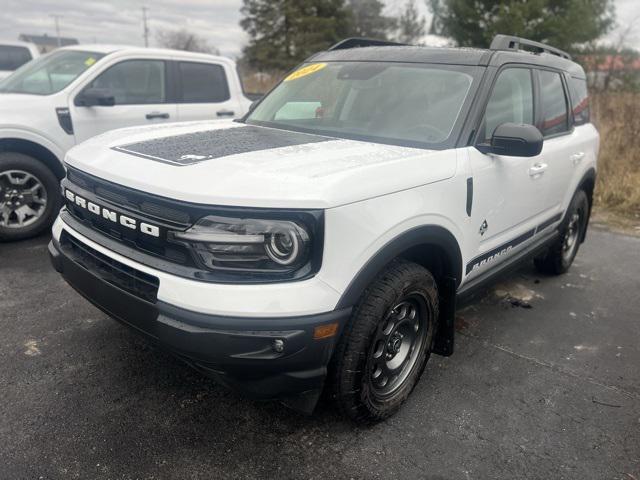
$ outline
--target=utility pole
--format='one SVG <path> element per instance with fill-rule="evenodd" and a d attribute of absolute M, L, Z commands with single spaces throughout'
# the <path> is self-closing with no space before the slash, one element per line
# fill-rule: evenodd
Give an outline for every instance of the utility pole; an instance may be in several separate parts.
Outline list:
<path fill-rule="evenodd" d="M 149 31 L 147 23 L 147 12 L 148 8 L 144 6 L 142 7 L 143 23 L 143 34 L 145 47 L 148 47 L 148 39 Z"/>
<path fill-rule="evenodd" d="M 49 16 L 53 17 L 55 23 L 55 27 L 57 40 L 57 45 L 59 49 L 61 46 L 61 41 L 59 25 L 59 20 L 61 16 L 57 14 L 52 14 Z"/>

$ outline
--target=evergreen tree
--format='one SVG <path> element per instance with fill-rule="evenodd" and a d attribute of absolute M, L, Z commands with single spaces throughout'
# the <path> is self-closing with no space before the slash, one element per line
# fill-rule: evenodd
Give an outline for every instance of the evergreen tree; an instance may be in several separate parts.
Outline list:
<path fill-rule="evenodd" d="M 548 43 L 559 48 L 571 51 L 577 45 L 597 39 L 610 30 L 614 24 L 613 0 L 426 0 L 434 16 L 430 33 L 438 34 L 451 37 L 461 46 L 488 47 L 494 35 L 499 33 L 519 36 L 538 41 Z"/>
<path fill-rule="evenodd" d="M 351 14 L 351 25 L 350 36 L 370 38 L 386 40 L 389 33 L 396 28 L 396 19 L 383 15 L 384 3 L 379 0 L 349 0 L 348 4 Z"/>
<path fill-rule="evenodd" d="M 419 14 L 419 13 L 414 0 L 408 0 L 403 11 L 398 19 L 398 29 L 397 40 L 402 43 L 414 44 L 421 39 L 425 34 L 425 18 Z"/>
<path fill-rule="evenodd" d="M 243 51 L 244 61 L 252 68 L 269 71 L 280 70 L 288 70 L 313 53 L 323 50 L 347 36 L 349 29 L 349 14 L 344 4 L 344 0 L 243 0 L 241 26 L 249 35 L 250 41 Z"/>

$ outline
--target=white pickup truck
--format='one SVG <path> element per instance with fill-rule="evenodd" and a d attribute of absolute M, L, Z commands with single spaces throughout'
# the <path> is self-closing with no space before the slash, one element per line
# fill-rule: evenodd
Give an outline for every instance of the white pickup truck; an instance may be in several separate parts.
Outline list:
<path fill-rule="evenodd" d="M 253 101 L 245 96 L 234 61 L 223 57 L 172 50 L 96 45 L 80 45 L 60 49 L 25 65 L 0 83 L 0 241 L 16 240 L 36 235 L 50 227 L 60 207 L 59 182 L 66 174 L 62 163 L 67 150 L 86 139 L 116 128 L 172 122 L 236 118 L 243 116 Z"/>
<path fill-rule="evenodd" d="M 0 41 L 0 80 L 1 80 L 7 77 L 20 67 L 33 59 L 38 58 L 40 54 L 36 45 L 32 43 L 19 41 Z"/>

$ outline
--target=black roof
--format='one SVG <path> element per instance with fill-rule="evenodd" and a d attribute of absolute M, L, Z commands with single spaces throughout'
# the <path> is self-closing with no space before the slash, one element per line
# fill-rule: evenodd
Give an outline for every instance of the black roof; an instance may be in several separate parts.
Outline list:
<path fill-rule="evenodd" d="M 499 66 L 509 63 L 517 63 L 551 67 L 568 72 L 572 76 L 585 78 L 585 73 L 581 66 L 566 57 L 551 53 L 510 49 L 506 50 L 496 49 L 453 48 L 414 46 L 397 44 L 381 46 L 377 45 L 369 46 L 360 46 L 352 48 L 339 48 L 317 53 L 306 61 L 361 61 L 384 62 L 419 63 L 486 66 Z"/>

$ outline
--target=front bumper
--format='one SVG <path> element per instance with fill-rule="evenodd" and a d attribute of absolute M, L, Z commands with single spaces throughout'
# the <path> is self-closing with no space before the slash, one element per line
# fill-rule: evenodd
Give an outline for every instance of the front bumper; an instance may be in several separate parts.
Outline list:
<path fill-rule="evenodd" d="M 134 329 L 188 363 L 226 385 L 257 399 L 280 399 L 303 411 L 311 411 L 321 392 L 332 352 L 343 326 L 350 314 L 351 308 L 319 314 L 290 317 L 237 317 L 197 313 L 157 300 L 145 300 L 114 284 L 100 268 L 91 268 L 54 237 L 49 246 L 50 259 L 54 267 L 74 289 L 107 314 Z M 314 339 L 315 327 L 333 323 L 339 324 L 337 335 L 329 338 Z M 275 346 L 276 340 L 284 344 L 281 352 Z"/>

